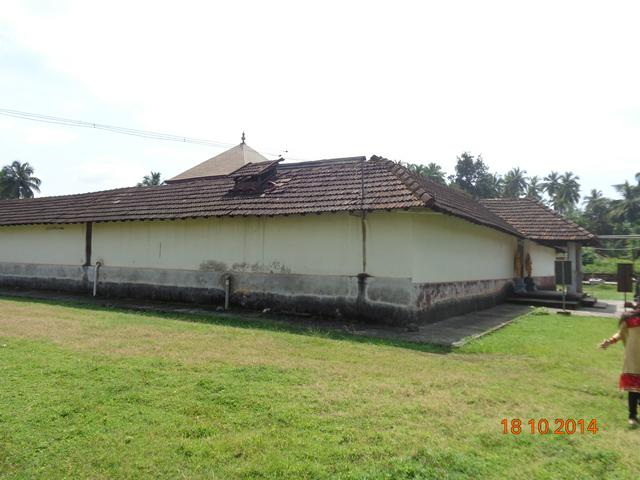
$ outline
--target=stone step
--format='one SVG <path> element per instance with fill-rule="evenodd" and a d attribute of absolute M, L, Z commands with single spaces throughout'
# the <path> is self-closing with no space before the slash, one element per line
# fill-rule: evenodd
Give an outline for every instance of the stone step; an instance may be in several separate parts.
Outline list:
<path fill-rule="evenodd" d="M 586 295 L 580 299 L 580 302 L 582 306 L 590 307 L 594 307 L 597 303 L 598 302 L 597 298 L 587 295 Z"/>

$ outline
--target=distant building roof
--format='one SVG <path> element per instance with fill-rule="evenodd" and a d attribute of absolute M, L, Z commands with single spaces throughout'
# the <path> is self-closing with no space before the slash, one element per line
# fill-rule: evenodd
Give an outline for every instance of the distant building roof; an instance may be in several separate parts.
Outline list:
<path fill-rule="evenodd" d="M 522 198 L 524 199 L 486 199 L 480 201 L 483 205 L 517 229 L 524 237 L 541 242 L 553 242 L 577 241 L 588 243 L 597 243 L 597 237 L 582 227 L 533 199 Z"/>
<path fill-rule="evenodd" d="M 166 183 L 171 183 L 196 179 L 197 178 L 209 178 L 227 175 L 250 163 L 261 163 L 269 160 L 243 142 L 232 148 L 223 152 L 218 155 L 195 166 L 166 181 Z"/>
<path fill-rule="evenodd" d="M 349 211 L 406 209 L 427 207 L 518 236 L 520 232 L 484 206 L 463 193 L 412 174 L 404 167 L 391 161 L 377 158 L 366 161 L 365 157 L 348 158 L 275 165 L 276 171 L 259 192 L 235 192 L 235 178 L 229 175 L 181 181 L 154 187 L 133 187 L 74 195 L 0 201 L 0 225 L 53 224 L 138 220 L 177 219 L 230 216 L 267 216 Z M 266 165 L 274 166 L 270 163 L 247 167 L 247 171 L 258 171 Z"/>

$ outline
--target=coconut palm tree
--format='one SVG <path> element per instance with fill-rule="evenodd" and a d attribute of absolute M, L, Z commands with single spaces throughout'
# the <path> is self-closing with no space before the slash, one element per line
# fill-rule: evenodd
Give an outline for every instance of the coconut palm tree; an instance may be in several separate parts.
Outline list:
<path fill-rule="evenodd" d="M 18 161 L 14 161 L 9 165 L 3 167 L 0 177 L 0 198 L 16 199 L 21 198 L 34 198 L 34 192 L 40 192 L 41 179 L 33 176 L 35 170 L 28 162 L 22 163 Z"/>
<path fill-rule="evenodd" d="M 477 181 L 475 186 L 478 198 L 500 198 L 503 194 L 504 183 L 503 179 L 499 174 L 486 172 Z"/>
<path fill-rule="evenodd" d="M 579 177 L 574 175 L 572 172 L 566 172 L 559 177 L 559 185 L 553 200 L 554 204 L 554 209 L 562 213 L 569 213 L 573 211 L 580 198 L 580 190 Z"/>
<path fill-rule="evenodd" d="M 446 173 L 444 171 L 441 166 L 433 162 L 431 162 L 424 168 L 421 174 L 425 176 L 438 183 L 445 184 Z"/>
<path fill-rule="evenodd" d="M 529 183 L 527 189 L 526 197 L 540 202 L 542 201 L 543 186 L 540 182 L 539 176 L 534 176 L 529 179 Z"/>
<path fill-rule="evenodd" d="M 596 189 L 592 189 L 589 195 L 584 197 L 583 202 L 587 208 L 591 206 L 596 204 L 604 198 L 603 195 L 602 191 Z"/>
<path fill-rule="evenodd" d="M 626 181 L 623 184 L 613 185 L 617 192 L 621 194 L 622 198 L 613 202 L 613 213 L 619 220 L 633 223 L 640 219 L 640 185 L 633 186 L 630 182 Z"/>
<path fill-rule="evenodd" d="M 400 161 L 401 162 L 396 162 L 408 169 L 410 172 L 421 175 L 423 170 L 425 166 L 421 164 L 417 164 L 407 163 Z"/>
<path fill-rule="evenodd" d="M 400 162 L 400 164 L 406 167 L 411 172 L 428 178 L 436 182 L 443 184 L 445 183 L 446 174 L 440 165 L 433 162 L 429 163 L 428 165 L 420 164 L 404 163 Z"/>
<path fill-rule="evenodd" d="M 586 222 L 586 227 L 591 231 L 600 234 L 609 234 L 613 233 L 613 224 L 611 216 L 611 201 L 603 196 L 602 192 L 596 189 L 592 189 L 589 195 L 585 197 L 583 203 L 585 207 L 583 217 Z"/>
<path fill-rule="evenodd" d="M 161 180 L 161 173 L 152 171 L 151 170 L 150 175 L 145 175 L 142 182 L 138 183 L 137 186 L 140 187 L 145 186 L 143 187 L 156 186 L 161 185 L 162 181 Z"/>
<path fill-rule="evenodd" d="M 503 191 L 503 196 L 506 198 L 520 198 L 527 190 L 528 183 L 526 175 L 526 171 L 522 170 L 518 167 L 512 169 L 505 175 L 503 180 L 504 184 Z"/>
<path fill-rule="evenodd" d="M 544 190 L 549 197 L 550 202 L 554 209 L 554 210 L 558 210 L 557 206 L 556 197 L 557 192 L 560 184 L 558 172 L 553 171 L 545 177 L 542 185 Z"/>

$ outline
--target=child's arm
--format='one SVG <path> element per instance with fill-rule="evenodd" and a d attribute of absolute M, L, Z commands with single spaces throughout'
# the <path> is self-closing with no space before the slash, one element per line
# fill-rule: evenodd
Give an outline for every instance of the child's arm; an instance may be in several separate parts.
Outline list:
<path fill-rule="evenodd" d="M 605 349 L 609 347 L 609 346 L 618 342 L 621 338 L 621 333 L 619 332 L 607 339 L 604 339 L 599 345 L 598 344 L 599 348 Z"/>

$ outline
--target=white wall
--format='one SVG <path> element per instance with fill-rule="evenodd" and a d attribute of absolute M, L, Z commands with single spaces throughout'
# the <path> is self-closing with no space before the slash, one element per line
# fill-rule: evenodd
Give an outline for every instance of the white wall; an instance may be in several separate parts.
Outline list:
<path fill-rule="evenodd" d="M 428 210 L 415 211 L 374 212 L 367 216 L 367 274 L 398 278 L 409 278 L 418 283 L 476 280 L 508 279 L 514 277 L 513 264 L 517 246 L 516 237 L 493 229 L 471 223 L 462 219 Z M 536 254 L 545 252 L 536 250 Z"/>
<path fill-rule="evenodd" d="M 0 226 L 0 262 L 58 265 L 82 265 L 85 260 L 85 225 L 41 226 Z"/>
<path fill-rule="evenodd" d="M 532 241 L 527 240 L 525 243 L 525 259 L 528 252 L 531 257 L 532 265 L 532 276 L 536 277 L 549 276 L 555 276 L 555 263 L 556 253 L 555 249 L 538 244 Z"/>
<path fill-rule="evenodd" d="M 514 276 L 514 258 L 517 246 L 516 237 L 451 216 L 440 214 L 430 214 L 426 212 L 413 214 L 413 268 L 412 279 L 417 283 L 475 280 L 508 279 Z"/>
<path fill-rule="evenodd" d="M 323 275 L 355 275 L 362 272 L 362 244 L 361 219 L 355 215 L 340 213 L 308 216 L 194 219 L 177 221 L 114 222 L 93 224 L 92 262 L 99 260 L 107 267 L 129 267 L 192 270 L 206 269 Z M 428 211 L 421 212 L 375 212 L 367 215 L 367 272 L 373 276 L 410 279 L 418 283 L 512 278 L 516 245 L 515 237 L 450 216 Z M 68 225 L 57 227 L 0 227 L 0 262 L 82 265 L 84 261 L 84 225 Z M 553 275 L 553 250 L 531 243 L 530 250 L 536 276 Z"/>
<path fill-rule="evenodd" d="M 93 258 L 110 266 L 199 270 L 206 264 L 211 269 L 284 273 L 341 275 L 355 275 L 361 271 L 361 249 L 360 218 L 345 213 L 307 216 L 196 219 L 180 221 L 162 221 L 103 223 L 93 224 Z"/>
<path fill-rule="evenodd" d="M 367 273 L 374 276 L 378 276 L 398 278 L 412 278 L 413 252 L 412 246 L 413 231 L 412 220 L 415 214 L 402 211 L 392 212 L 374 212 L 366 216 L 366 227 Z"/>

